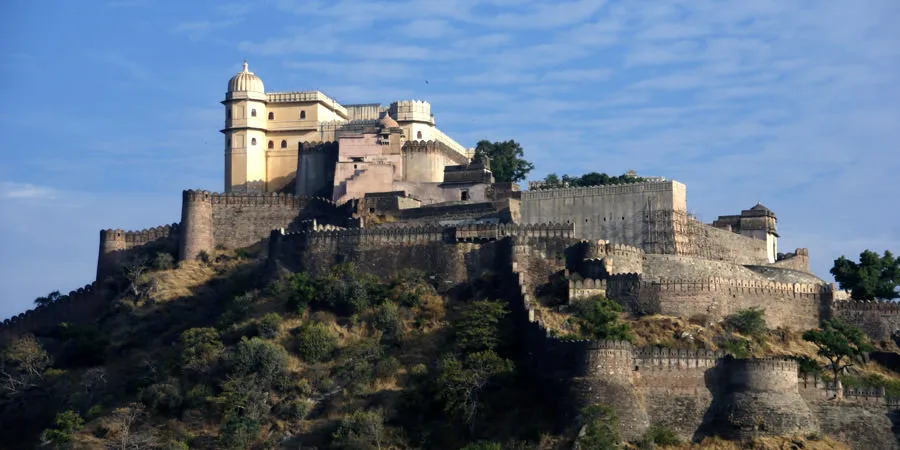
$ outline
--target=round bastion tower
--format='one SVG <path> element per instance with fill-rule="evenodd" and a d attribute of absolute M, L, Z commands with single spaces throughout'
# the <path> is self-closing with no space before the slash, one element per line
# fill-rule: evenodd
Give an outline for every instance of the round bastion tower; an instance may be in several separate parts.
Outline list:
<path fill-rule="evenodd" d="M 229 81 L 225 100 L 221 103 L 225 106 L 225 128 L 221 131 L 225 136 L 225 192 L 266 192 L 266 151 L 265 146 L 267 131 L 267 99 L 262 80 L 253 73 L 248 70 L 248 63 L 244 61 L 242 71 L 233 76 Z"/>

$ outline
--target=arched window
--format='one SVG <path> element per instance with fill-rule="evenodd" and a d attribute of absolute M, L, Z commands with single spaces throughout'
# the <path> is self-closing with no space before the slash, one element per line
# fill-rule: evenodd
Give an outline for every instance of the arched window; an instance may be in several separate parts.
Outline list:
<path fill-rule="evenodd" d="M 306 114 L 305 110 L 301 110 L 300 113 L 300 118 L 301 120 L 306 118 Z"/>
<path fill-rule="evenodd" d="M 287 148 L 287 144 L 286 140 L 282 140 L 281 143 L 280 147 L 283 148 Z"/>
<path fill-rule="evenodd" d="M 257 142 L 256 138 L 252 138 L 251 141 L 251 145 L 256 145 L 257 143 Z"/>
<path fill-rule="evenodd" d="M 251 117 L 256 117 L 257 115 L 256 109 L 252 109 L 251 112 Z"/>
<path fill-rule="evenodd" d="M 269 142 L 268 140 L 268 149 L 273 149 L 274 147 L 274 142 L 270 140 Z"/>
<path fill-rule="evenodd" d="M 422 139 L 423 136 L 421 131 L 418 131 L 417 134 L 417 139 Z"/>
<path fill-rule="evenodd" d="M 274 117 L 274 112 L 269 112 L 268 115 L 268 120 L 274 120 L 275 116 Z"/>

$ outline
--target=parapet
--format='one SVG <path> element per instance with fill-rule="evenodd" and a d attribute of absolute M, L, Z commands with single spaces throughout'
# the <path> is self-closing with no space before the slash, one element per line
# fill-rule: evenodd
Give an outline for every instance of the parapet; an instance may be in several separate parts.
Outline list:
<path fill-rule="evenodd" d="M 410 121 L 415 121 L 424 122 L 434 125 L 434 120 L 431 112 L 430 105 L 427 101 L 415 100 L 406 100 L 404 101 L 397 101 L 390 104 L 389 109 L 389 115 L 394 118 L 399 122 Z"/>
<path fill-rule="evenodd" d="M 885 314 L 896 314 L 900 313 L 900 304 L 890 301 L 868 300 L 845 300 L 841 301 L 833 301 L 832 308 L 836 312 L 840 311 L 851 312 L 868 312 L 870 311 Z"/>
<path fill-rule="evenodd" d="M 636 365 L 642 370 L 670 370 L 703 369 L 715 367 L 718 361 L 725 356 L 725 352 L 700 349 L 674 349 L 654 347 L 636 349 L 635 355 Z"/>
<path fill-rule="evenodd" d="M 81 288 L 71 291 L 52 304 L 35 308 L 3 321 L 0 325 L 0 338 L 11 339 L 23 334 L 37 332 L 54 326 L 63 321 L 75 322 L 95 317 L 94 310 L 98 303 L 100 292 L 99 286 L 95 282 Z"/>
<path fill-rule="evenodd" d="M 570 239 L 574 237 L 574 224 L 570 223 L 550 223 L 546 224 L 532 224 L 526 225 L 502 224 L 466 225 L 455 227 L 454 232 L 455 241 L 472 241 L 495 240 L 505 237 L 548 238 L 556 237 Z"/>
<path fill-rule="evenodd" d="M 300 208 L 311 203 L 337 208 L 337 204 L 330 199 L 314 196 L 299 196 L 291 194 L 277 193 L 214 193 L 203 190 L 184 190 L 183 195 L 183 202 L 188 203 L 206 202 L 216 205 L 259 206 L 284 206 L 294 208 Z"/>
<path fill-rule="evenodd" d="M 142 230 L 127 231 L 119 229 L 108 229 L 100 230 L 100 239 L 102 247 L 102 242 L 113 241 L 124 242 L 127 247 L 145 244 L 161 239 L 168 238 L 175 238 L 179 236 L 180 228 L 179 222 L 168 225 L 164 225 Z"/>
<path fill-rule="evenodd" d="M 427 153 L 430 152 L 440 152 L 449 157 L 455 164 L 464 165 L 469 163 L 469 159 L 466 155 L 461 153 L 443 142 L 435 140 L 408 140 L 402 145 L 401 152 L 405 154 L 421 152 Z"/>
<path fill-rule="evenodd" d="M 337 141 L 313 141 L 309 142 L 300 142 L 298 145 L 298 149 L 300 153 L 304 154 L 333 152 L 337 151 L 339 145 Z"/>
<path fill-rule="evenodd" d="M 610 185 L 572 188 L 562 188 L 542 190 L 531 190 L 522 192 L 522 200 L 528 200 L 535 199 L 558 198 L 587 197 L 601 195 L 614 195 L 638 193 L 653 192 L 661 192 L 672 191 L 676 183 L 681 184 L 675 181 L 653 181 L 651 182 L 636 183 L 623 185 Z"/>

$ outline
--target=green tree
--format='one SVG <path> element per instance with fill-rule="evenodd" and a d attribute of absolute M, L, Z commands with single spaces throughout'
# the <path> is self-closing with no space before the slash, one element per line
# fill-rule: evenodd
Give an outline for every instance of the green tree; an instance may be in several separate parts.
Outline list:
<path fill-rule="evenodd" d="M 861 358 L 863 354 L 874 349 L 864 332 L 858 328 L 839 320 L 824 321 L 821 329 L 807 330 L 803 335 L 804 340 L 811 342 L 818 348 L 818 354 L 828 360 L 840 395 L 839 373 L 844 369 L 851 366 Z"/>
<path fill-rule="evenodd" d="M 623 311 L 621 306 L 613 300 L 600 296 L 577 300 L 572 303 L 574 320 L 581 334 L 593 339 L 618 340 L 624 340 L 631 341 L 633 338 L 628 324 L 619 321 L 619 315 Z"/>
<path fill-rule="evenodd" d="M 262 317 L 257 325 L 258 334 L 265 339 L 271 339 L 276 337 L 280 328 L 282 321 L 281 316 L 277 313 L 272 312 L 266 314 Z"/>
<path fill-rule="evenodd" d="M 481 411 L 480 396 L 492 381 L 503 375 L 511 373 L 514 369 L 511 361 L 501 358 L 492 350 L 486 350 L 467 355 L 463 360 L 451 355 L 445 356 L 439 363 L 437 382 L 438 389 L 437 396 L 444 404 L 444 410 L 449 414 L 461 420 L 469 426 L 470 433 L 474 433 L 478 413 Z"/>
<path fill-rule="evenodd" d="M 830 272 L 839 284 L 841 289 L 851 290 L 851 298 L 859 300 L 884 299 L 895 299 L 900 297 L 897 287 L 900 286 L 900 257 L 895 258 L 890 251 L 885 251 L 882 257 L 876 252 L 865 250 L 860 255 L 859 264 L 842 256 L 834 261 L 834 265 Z"/>
<path fill-rule="evenodd" d="M 550 173 L 544 178 L 543 182 L 544 186 L 548 188 L 552 187 L 556 187 L 561 185 L 561 181 L 556 173 Z"/>
<path fill-rule="evenodd" d="M 45 370 L 50 367 L 51 358 L 37 339 L 32 335 L 25 335 L 7 344 L 0 355 L 0 389 L 9 394 L 19 393 L 40 385 L 43 380 Z"/>
<path fill-rule="evenodd" d="M 179 341 L 181 368 L 190 372 L 203 373 L 208 371 L 219 359 L 223 351 L 224 347 L 218 332 L 215 328 L 208 327 L 204 328 L 192 328 L 187 330 L 182 333 Z"/>
<path fill-rule="evenodd" d="M 46 296 L 38 297 L 34 300 L 34 304 L 39 307 L 49 305 L 54 303 L 60 300 L 62 296 L 58 290 L 51 292 Z"/>
<path fill-rule="evenodd" d="M 523 180 L 534 167 L 532 163 L 523 159 L 524 153 L 519 143 L 513 140 L 505 141 L 491 142 L 487 140 L 482 140 L 477 143 L 475 150 L 475 158 L 477 159 L 483 155 L 489 158 L 492 172 L 496 182 L 517 182 Z"/>
<path fill-rule="evenodd" d="M 264 388 L 282 382 L 288 370 L 288 355 L 284 348 L 279 345 L 256 337 L 249 339 L 243 337 L 229 355 L 229 373 L 234 376 L 244 376 L 255 375 L 258 381 Z"/>
<path fill-rule="evenodd" d="M 738 311 L 725 317 L 725 324 L 729 330 L 734 330 L 749 336 L 758 336 L 766 332 L 767 328 L 764 316 L 764 309 L 755 307 Z"/>
<path fill-rule="evenodd" d="M 41 440 L 44 445 L 56 449 L 61 449 L 68 448 L 72 440 L 75 433 L 82 429 L 84 425 L 84 421 L 79 414 L 71 410 L 67 410 L 56 415 L 55 422 L 55 428 L 47 429 L 41 433 Z"/>
<path fill-rule="evenodd" d="M 458 311 L 458 315 L 454 321 L 452 326 L 458 348 L 463 352 L 475 352 L 494 348 L 501 341 L 497 324 L 506 313 L 503 303 L 483 300 L 469 303 L 462 306 Z"/>

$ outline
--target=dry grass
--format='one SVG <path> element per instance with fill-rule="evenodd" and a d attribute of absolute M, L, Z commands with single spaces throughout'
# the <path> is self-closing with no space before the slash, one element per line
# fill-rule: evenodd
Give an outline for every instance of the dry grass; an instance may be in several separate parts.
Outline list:
<path fill-rule="evenodd" d="M 745 442 L 728 441 L 717 437 L 707 438 L 699 443 L 689 443 L 672 446 L 659 447 L 669 450 L 686 450 L 690 449 L 715 450 L 792 450 L 796 449 L 813 450 L 850 450 L 849 446 L 824 436 L 815 439 L 799 436 L 793 437 L 772 437 L 758 438 Z"/>

